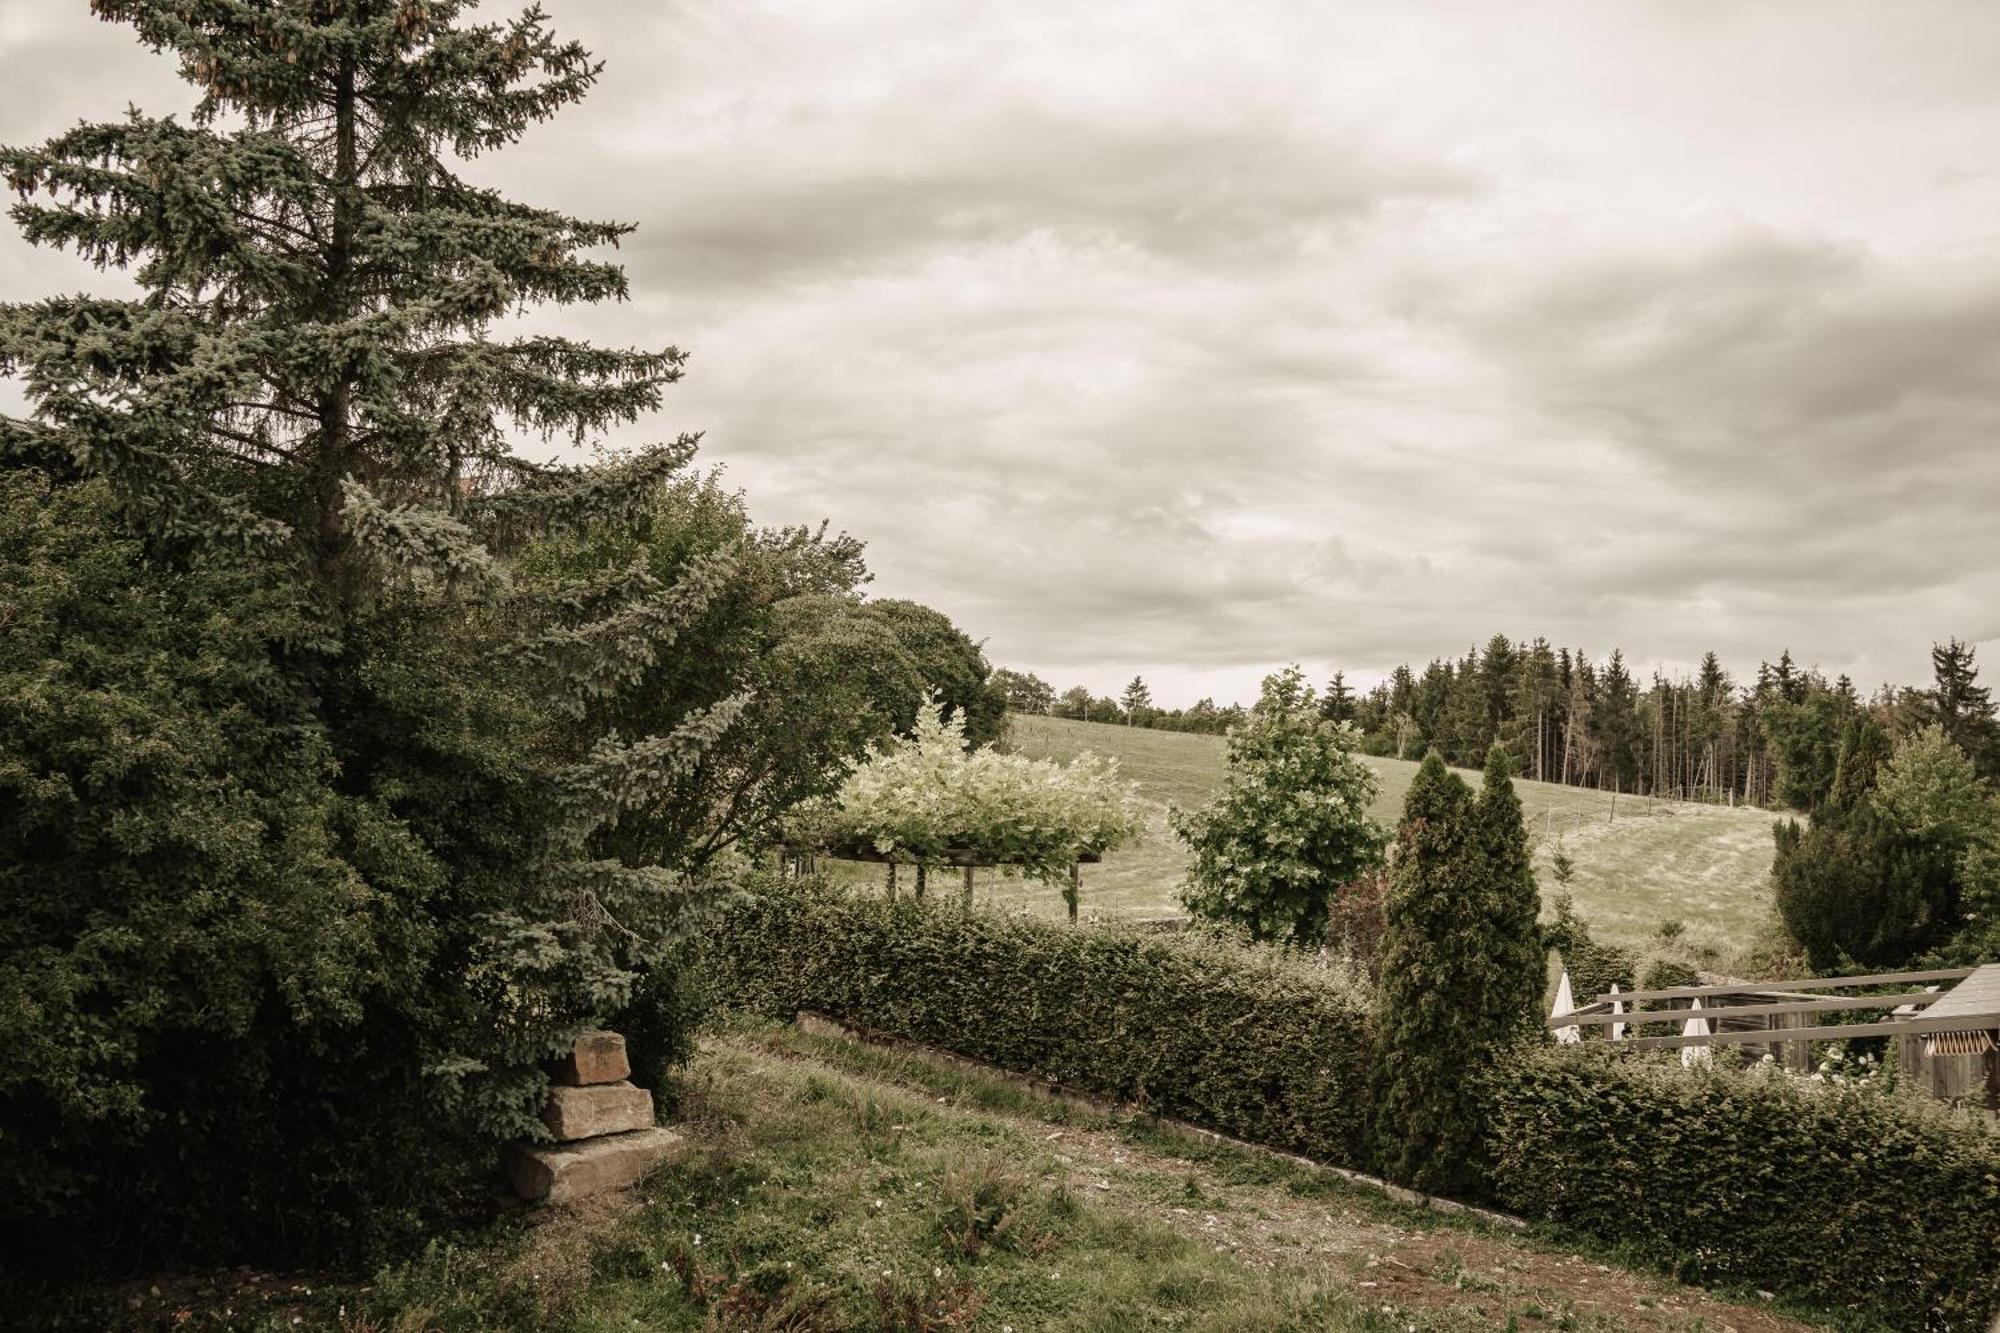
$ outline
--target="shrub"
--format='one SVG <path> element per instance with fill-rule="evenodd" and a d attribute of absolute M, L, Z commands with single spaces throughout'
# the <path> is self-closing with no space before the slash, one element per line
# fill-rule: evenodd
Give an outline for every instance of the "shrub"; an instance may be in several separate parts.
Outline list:
<path fill-rule="evenodd" d="M 1539 1000 L 1545 978 L 1545 951 L 1536 924 L 1538 901 L 1520 812 L 1503 750 L 1494 747 L 1478 800 L 1433 751 L 1409 788 L 1388 897 L 1377 1019 L 1382 1042 L 1378 1148 L 1387 1175 L 1419 1188 L 1445 1193 L 1477 1189 L 1481 1108 L 1468 1075 L 1509 1045 L 1539 1030 Z"/>
<path fill-rule="evenodd" d="M 1096 855 L 1137 839 L 1143 826 L 1128 784 L 1118 781 L 1116 762 L 1085 753 L 1066 765 L 983 748 L 967 753 L 965 722 L 958 716 L 947 719 L 935 701 L 921 708 L 913 735 L 897 739 L 851 773 L 829 801 L 803 809 L 793 821 L 794 835 L 825 845 L 858 844 L 920 862 L 941 859 L 953 849 L 972 849 L 1044 882 L 1065 881 L 1072 866 L 1084 855 Z"/>
<path fill-rule="evenodd" d="M 1352 1166 L 1363 1163 L 1370 1042 L 1365 1001 L 1337 976 L 1279 951 L 1104 926 L 1083 929 L 1027 918 L 1009 918 L 944 902 L 849 897 L 812 881 L 787 881 L 733 906 L 708 938 L 708 957 L 719 997 L 743 1007 L 783 1017 L 811 1009 L 1098 1095 L 1125 1100 L 1229 1134 Z"/>
<path fill-rule="evenodd" d="M 1329 904 L 1338 889 L 1381 862 L 1385 834 L 1367 812 L 1378 788 L 1375 774 L 1352 753 L 1357 737 L 1352 727 L 1322 719 L 1313 690 L 1296 666 L 1265 678 L 1260 699 L 1247 721 L 1229 733 L 1226 776 L 1214 801 L 1197 811 L 1171 811 L 1172 826 L 1191 852 L 1181 902 L 1197 917 L 1243 928 L 1253 938 L 1317 947 L 1325 935 Z"/>
<path fill-rule="evenodd" d="M 1982 1329 L 2000 1298 L 2000 1137 L 1970 1117 L 1861 1088 L 1813 1083 L 1766 1069 L 1689 1071 L 1587 1047 L 1529 1053 L 1490 1079 L 1492 1182 L 1502 1206 L 1625 1245 L 1692 1282 L 1720 1281 L 1778 1290 L 1828 1306 L 1852 1309 L 1909 1329 Z"/>

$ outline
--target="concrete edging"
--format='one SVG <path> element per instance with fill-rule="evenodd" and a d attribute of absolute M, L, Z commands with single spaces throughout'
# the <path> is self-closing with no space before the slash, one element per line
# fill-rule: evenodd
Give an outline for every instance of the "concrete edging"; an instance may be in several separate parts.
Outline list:
<path fill-rule="evenodd" d="M 1221 1145 L 1333 1175 L 1349 1183 L 1379 1192 L 1398 1202 L 1447 1214 L 1471 1217 L 1515 1230 L 1524 1230 L 1529 1224 L 1521 1218 L 1484 1208 L 1424 1194 L 1366 1174 L 1241 1139 L 1146 1111 L 1142 1108 L 1070 1091 L 1050 1082 L 892 1034 L 810 1011 L 799 1011 L 794 1026 L 807 1035 L 894 1050 L 936 1066 L 1001 1081 L 1039 1099 L 1112 1119 L 1141 1119 L 1169 1134 L 1196 1142 Z"/>

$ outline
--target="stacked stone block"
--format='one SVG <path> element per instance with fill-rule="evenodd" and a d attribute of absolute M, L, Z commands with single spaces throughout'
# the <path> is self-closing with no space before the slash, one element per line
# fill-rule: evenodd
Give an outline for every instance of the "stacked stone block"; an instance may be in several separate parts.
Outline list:
<path fill-rule="evenodd" d="M 555 1083 L 542 1117 L 557 1141 L 550 1145 L 515 1144 L 507 1151 L 506 1164 L 509 1179 L 518 1194 L 531 1201 L 563 1204 L 631 1185 L 681 1147 L 681 1135 L 654 1125 L 651 1093 L 629 1082 L 630 1068 L 622 1036 L 613 1032 L 584 1033 L 551 1072 Z"/>

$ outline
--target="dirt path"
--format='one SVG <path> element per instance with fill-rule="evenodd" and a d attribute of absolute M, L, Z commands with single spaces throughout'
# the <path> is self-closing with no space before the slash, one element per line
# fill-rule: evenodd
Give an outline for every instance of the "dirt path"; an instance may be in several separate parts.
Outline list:
<path fill-rule="evenodd" d="M 1210 1164 L 1156 1145 L 1136 1143 L 1113 1127 L 1081 1122 L 1052 1107 L 1049 1119 L 970 1105 L 948 1097 L 931 1097 L 939 1112 L 996 1122 L 1051 1149 L 1057 1167 L 1046 1178 L 1101 1206 L 1153 1219 L 1262 1271 L 1310 1269 L 1344 1271 L 1359 1296 L 1397 1308 L 1458 1311 L 1471 1327 L 1576 1328 L 1772 1333 L 1816 1327 L 1766 1309 L 1716 1298 L 1703 1290 L 1551 1249 L 1488 1228 L 1423 1225 L 1422 1215 L 1346 1189 L 1291 1189 L 1284 1183 L 1245 1183 Z M 727 1044 L 747 1055 L 806 1066 L 849 1083 L 892 1087 L 927 1096 L 935 1091 L 917 1078 L 886 1077 L 839 1058 L 837 1046 L 822 1045 L 823 1056 L 780 1041 L 733 1038 Z"/>

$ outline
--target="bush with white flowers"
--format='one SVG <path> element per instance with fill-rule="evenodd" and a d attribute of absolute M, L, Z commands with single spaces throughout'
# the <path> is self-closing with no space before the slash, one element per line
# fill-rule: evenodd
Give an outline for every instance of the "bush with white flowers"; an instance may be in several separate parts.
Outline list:
<path fill-rule="evenodd" d="M 856 769 L 833 798 L 802 814 L 792 825 L 793 839 L 831 850 L 860 846 L 901 861 L 938 863 L 962 857 L 1017 869 L 1026 877 L 1053 883 L 1067 877 L 1071 865 L 1136 841 L 1144 823 L 1130 784 L 1120 781 L 1116 761 L 1086 753 L 1066 764 L 986 749 L 966 751 L 963 723 L 933 702 L 920 711 L 913 735 L 893 741 Z"/>

